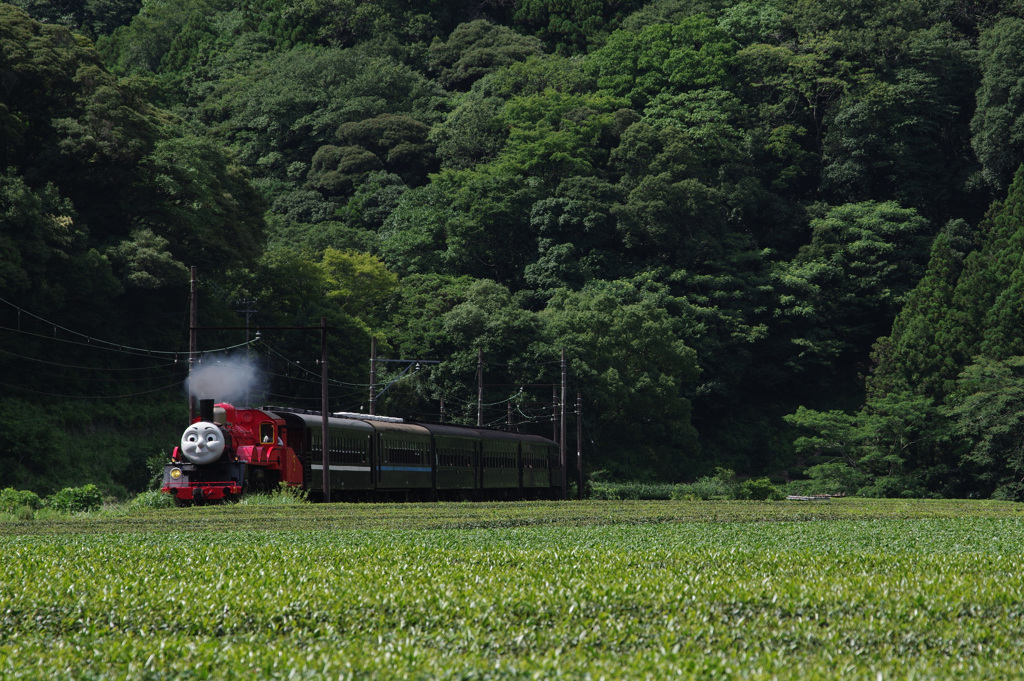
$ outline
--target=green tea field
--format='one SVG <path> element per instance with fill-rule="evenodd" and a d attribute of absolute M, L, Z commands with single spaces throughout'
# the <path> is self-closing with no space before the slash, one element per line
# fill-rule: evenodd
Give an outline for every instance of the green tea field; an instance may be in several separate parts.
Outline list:
<path fill-rule="evenodd" d="M 838 500 L 810 502 L 576 502 L 248 506 L 155 510 L 0 523 L 0 679 L 666 679 L 941 679 L 1020 678 L 1024 672 L 1019 644 L 1024 640 L 1024 514 L 1020 505 L 999 502 Z"/>

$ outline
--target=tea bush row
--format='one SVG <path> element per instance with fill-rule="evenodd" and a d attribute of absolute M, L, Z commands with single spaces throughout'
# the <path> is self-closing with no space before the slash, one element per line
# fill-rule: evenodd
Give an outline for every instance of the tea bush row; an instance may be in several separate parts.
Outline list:
<path fill-rule="evenodd" d="M 576 526 L 562 523 L 504 528 L 327 530 L 312 516 L 302 530 L 179 531 L 0 536 L 6 569 L 0 575 L 0 678 L 226 678 L 246 674 L 261 678 L 811 678 L 998 678 L 1017 666 L 1017 643 L 1024 632 L 1024 572 L 1013 558 L 1024 550 L 1021 518 L 1007 512 L 999 517 L 895 518 L 806 522 L 704 522 Z M 373 506 L 373 516 L 440 512 L 467 523 L 481 515 L 479 504 Z M 170 510 L 182 525 L 192 516 L 249 517 L 245 507 Z M 568 505 L 494 505 L 534 515 Z M 358 510 L 346 504 L 325 509 L 339 516 Z M 755 518 L 754 505 L 732 505 Z M 713 511 L 720 502 L 692 504 Z M 326 507 L 313 507 L 319 520 Z"/>

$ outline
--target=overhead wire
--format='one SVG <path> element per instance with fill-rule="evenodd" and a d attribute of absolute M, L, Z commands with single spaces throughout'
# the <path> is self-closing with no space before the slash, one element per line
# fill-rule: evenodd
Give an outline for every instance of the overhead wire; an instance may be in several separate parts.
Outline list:
<path fill-rule="evenodd" d="M 23 315 L 53 329 L 53 335 L 39 333 L 20 328 L 0 326 L 0 331 L 6 331 L 34 338 L 125 355 L 155 359 L 166 358 L 174 360 L 143 367 L 106 367 L 56 362 L 0 349 L 0 352 L 16 359 L 45 366 L 82 371 L 127 372 L 143 372 L 177 367 L 179 360 L 190 358 L 190 353 L 183 350 L 157 350 L 111 341 L 77 331 L 35 314 L 0 296 L 0 301 L 17 311 L 20 320 Z M 264 340 L 253 339 L 232 345 L 199 351 L 199 363 L 205 356 L 227 353 L 260 342 L 267 352 L 308 377 L 265 371 L 268 376 L 313 384 L 321 384 L 320 374 L 287 357 Z M 65 395 L 3 383 L 0 386 L 51 397 L 91 399 L 118 399 L 148 394 L 183 385 L 184 379 L 154 389 L 116 395 Z M 410 365 L 393 378 L 375 383 L 374 388 L 384 387 L 378 397 L 396 382 L 405 378 L 413 364 L 439 364 L 440 360 L 416 360 L 377 358 L 380 363 L 405 363 Z M 372 386 L 368 383 L 354 383 L 328 378 L 328 385 L 351 389 L 331 397 L 345 401 L 359 397 Z M 496 401 L 479 404 L 475 401 L 449 398 L 448 402 L 456 407 L 489 408 L 508 403 L 523 394 L 522 388 L 517 392 Z M 551 366 L 561 364 L 560 360 L 545 362 L 483 362 L 484 367 L 523 368 L 534 366 Z M 516 412 L 529 423 L 553 420 L 554 414 L 528 415 L 517 402 Z M 266 397 L 278 397 L 294 401 L 312 401 L 320 399 L 265 392 Z M 153 377 L 121 378 L 119 382 L 127 380 L 148 380 Z M 75 338 L 59 337 L 58 330 Z M 495 419 L 489 423 L 499 423 L 507 417 L 507 413 L 502 419 Z"/>
<path fill-rule="evenodd" d="M 115 399 L 121 399 L 140 396 L 150 394 L 167 390 L 175 387 L 184 385 L 184 380 L 149 390 L 135 392 L 116 395 L 89 395 L 85 394 L 69 395 L 60 394 L 28 388 L 0 382 L 0 386 L 44 396 L 65 399 L 96 400 L 102 399 L 106 400 Z"/>

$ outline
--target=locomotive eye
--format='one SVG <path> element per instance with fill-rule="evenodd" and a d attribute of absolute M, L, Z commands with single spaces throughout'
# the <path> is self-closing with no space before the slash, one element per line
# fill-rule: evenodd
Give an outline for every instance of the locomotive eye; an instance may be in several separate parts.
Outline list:
<path fill-rule="evenodd" d="M 191 443 L 195 443 L 198 439 L 197 435 L 193 433 L 194 434 L 188 434 L 186 438 L 187 442 Z"/>
<path fill-rule="evenodd" d="M 218 440 L 218 436 L 211 434 L 207 436 L 207 442 L 214 442 Z"/>

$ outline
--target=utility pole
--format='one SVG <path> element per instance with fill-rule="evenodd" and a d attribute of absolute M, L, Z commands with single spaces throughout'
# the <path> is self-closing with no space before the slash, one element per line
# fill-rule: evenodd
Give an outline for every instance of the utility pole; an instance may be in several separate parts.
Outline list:
<path fill-rule="evenodd" d="M 445 423 L 445 407 L 444 398 L 443 395 L 440 399 L 440 423 L 443 424 Z"/>
<path fill-rule="evenodd" d="M 482 349 L 478 349 L 478 370 L 477 374 L 478 380 L 478 396 L 477 419 L 477 426 L 481 427 L 483 424 L 482 405 L 483 393 L 483 368 Z"/>
<path fill-rule="evenodd" d="M 558 407 L 557 386 L 552 383 L 552 419 L 553 429 L 552 440 L 556 442 L 559 440 L 558 433 Z"/>
<path fill-rule="evenodd" d="M 578 500 L 583 500 L 584 496 L 584 479 L 582 457 L 582 426 L 581 403 L 581 394 L 577 393 L 576 417 L 577 427 L 577 464 L 578 486 Z"/>
<path fill-rule="evenodd" d="M 376 396 L 375 392 L 376 378 L 377 343 L 374 336 L 371 340 L 370 374 L 369 415 L 375 415 L 376 405 Z"/>
<path fill-rule="evenodd" d="M 196 360 L 197 352 L 198 305 L 197 282 L 197 267 L 192 265 L 190 269 L 191 275 L 190 306 L 190 340 L 189 359 L 188 364 L 190 377 Z M 189 399 L 190 423 L 196 418 L 197 412 L 196 397 L 190 392 Z"/>
<path fill-rule="evenodd" d="M 330 502 L 329 442 L 328 411 L 327 355 L 327 328 L 326 317 L 321 317 L 321 393 L 322 403 L 321 410 L 322 416 L 321 420 L 322 452 L 322 461 L 323 469 L 322 473 L 323 501 Z"/>
<path fill-rule="evenodd" d="M 566 367 L 565 350 L 562 346 L 561 353 L 561 397 L 560 402 L 561 406 L 560 419 L 560 439 L 559 446 L 562 468 L 561 472 L 562 476 L 562 498 L 567 500 L 567 468 L 565 440 L 566 430 Z"/>
<path fill-rule="evenodd" d="M 252 362 L 252 353 L 250 341 L 250 334 L 251 318 L 256 311 L 255 306 L 259 299 L 245 299 L 240 299 L 236 301 L 241 308 L 236 307 L 236 312 L 241 312 L 245 314 L 246 326 L 246 357 L 247 363 Z M 252 398 L 249 386 L 246 389 L 245 400 L 246 406 L 252 407 Z M 259 333 L 256 338 L 259 339 Z"/>

